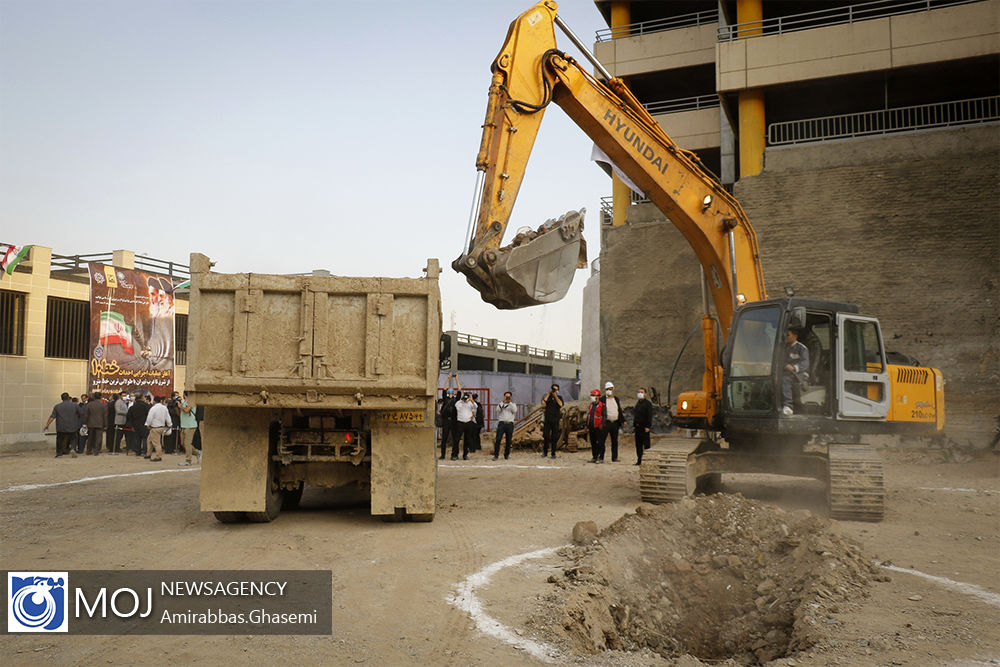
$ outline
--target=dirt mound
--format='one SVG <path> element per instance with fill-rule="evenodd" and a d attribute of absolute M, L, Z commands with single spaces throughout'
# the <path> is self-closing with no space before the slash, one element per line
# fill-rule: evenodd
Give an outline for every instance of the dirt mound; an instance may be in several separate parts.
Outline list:
<path fill-rule="evenodd" d="M 852 541 L 831 532 L 829 521 L 805 511 L 789 513 L 732 495 L 714 495 L 662 506 L 641 506 L 601 532 L 591 545 L 565 549 L 567 563 L 562 574 L 550 577 L 564 613 L 553 631 L 568 639 L 583 654 L 607 650 L 652 651 L 671 659 L 687 654 L 703 660 L 758 664 L 810 647 L 818 636 L 817 631 L 843 604 L 866 596 L 870 581 L 881 576 Z"/>

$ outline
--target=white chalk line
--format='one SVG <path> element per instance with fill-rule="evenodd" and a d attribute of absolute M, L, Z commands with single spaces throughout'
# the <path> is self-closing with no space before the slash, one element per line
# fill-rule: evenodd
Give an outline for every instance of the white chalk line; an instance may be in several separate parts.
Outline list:
<path fill-rule="evenodd" d="M 547 662 L 555 662 L 560 656 L 559 652 L 550 645 L 521 637 L 486 613 L 476 593 L 477 589 L 486 586 L 494 575 L 502 569 L 518 565 L 527 560 L 545 557 L 568 545 L 563 545 L 515 555 L 488 565 L 479 571 L 470 575 L 460 584 L 456 586 L 454 593 L 446 597 L 447 602 L 467 612 L 476 624 L 477 629 L 531 655 L 535 658 Z"/>
<path fill-rule="evenodd" d="M 182 472 L 187 472 L 199 469 L 198 467 L 179 467 L 181 468 L 152 470 L 146 471 L 127 473 L 114 474 L 83 478 L 61 482 L 36 484 L 19 485 L 0 489 L 0 492 L 16 491 L 20 491 L 69 485 L 112 478 L 148 475 L 163 473 Z"/>
<path fill-rule="evenodd" d="M 983 490 L 967 488 L 952 488 L 944 487 L 940 488 L 930 487 L 918 487 L 919 490 L 936 491 L 958 492 L 965 493 L 972 493 L 990 495 L 1000 493 L 1000 491 L 992 490 Z"/>
<path fill-rule="evenodd" d="M 895 572 L 905 573 L 924 578 L 939 584 L 945 587 L 977 598 L 993 606 L 1000 608 L 1000 594 L 993 593 L 975 585 L 956 581 L 946 578 L 928 574 L 916 570 L 890 565 L 880 564 L 881 567 Z"/>
<path fill-rule="evenodd" d="M 565 469 L 570 466 L 544 465 L 534 465 L 502 464 L 498 463 L 493 465 L 477 464 L 462 465 L 446 464 L 438 464 L 441 468 L 464 469 L 499 469 L 503 468 L 524 469 Z"/>

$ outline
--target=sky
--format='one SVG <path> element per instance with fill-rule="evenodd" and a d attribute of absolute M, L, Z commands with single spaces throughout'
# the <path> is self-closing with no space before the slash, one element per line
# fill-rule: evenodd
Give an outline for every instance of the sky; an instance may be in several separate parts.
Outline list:
<path fill-rule="evenodd" d="M 127 0 L 0 0 L 0 243 L 45 245 L 61 256 L 122 250 L 186 264 L 191 251 L 209 255 L 220 272 L 300 273 L 323 268 L 336 275 L 419 277 L 429 257 L 441 260 L 443 328 L 565 352 L 580 351 L 582 291 L 590 270 L 579 270 L 568 295 L 556 304 L 502 312 L 485 303 L 449 265 L 464 248 L 491 67 L 512 20 L 531 6 L 530 0 L 448 0 L 367 2 L 332 0 Z M 585 237 L 593 260 L 599 251 L 599 198 L 611 194 L 611 182 L 590 159 L 592 143 L 555 104 L 546 113 L 505 238 L 572 209 L 587 208 Z M 595 30 L 606 27 L 592 0 L 564 0 L 558 14 L 586 44 L 593 44 Z M 557 29 L 557 45 L 582 61 L 582 56 Z"/>

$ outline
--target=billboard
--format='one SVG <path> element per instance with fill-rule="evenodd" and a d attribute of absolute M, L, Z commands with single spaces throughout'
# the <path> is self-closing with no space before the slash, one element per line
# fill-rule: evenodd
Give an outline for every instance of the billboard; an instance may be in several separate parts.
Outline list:
<path fill-rule="evenodd" d="M 174 286 L 169 278 L 144 272 L 91 263 L 89 267 L 91 292 L 89 387 L 91 392 L 119 393 L 123 391 L 169 397 L 174 388 Z"/>

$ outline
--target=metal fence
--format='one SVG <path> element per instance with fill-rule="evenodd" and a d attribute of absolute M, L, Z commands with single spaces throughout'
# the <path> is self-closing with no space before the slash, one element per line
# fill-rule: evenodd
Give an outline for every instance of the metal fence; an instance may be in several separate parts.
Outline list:
<path fill-rule="evenodd" d="M 673 113 L 698 110 L 708 108 L 719 107 L 721 103 L 717 94 L 713 94 L 645 103 L 643 105 L 650 114 L 654 114 Z"/>
<path fill-rule="evenodd" d="M 768 145 L 783 145 L 891 133 L 986 122 L 1000 120 L 1000 96 L 992 96 L 934 104 L 913 106 L 776 123 L 768 125 Z"/>
<path fill-rule="evenodd" d="M 109 265 L 113 265 L 113 253 L 102 253 L 80 254 L 68 256 L 53 253 L 51 257 L 51 271 L 67 273 L 87 273 L 89 263 L 95 263 Z M 134 259 L 135 269 L 183 280 L 190 278 L 190 273 L 188 265 L 177 262 L 136 255 Z"/>
<path fill-rule="evenodd" d="M 527 355 L 533 357 L 552 359 L 563 361 L 574 361 L 579 359 L 579 355 L 571 353 L 564 353 L 532 346 L 508 342 L 465 333 L 457 332 L 457 343 L 468 346 Z"/>
<path fill-rule="evenodd" d="M 723 42 L 765 35 L 776 35 L 827 26 L 845 24 L 902 14 L 920 12 L 950 6 L 979 2 L 983 0 L 878 0 L 854 5 L 827 8 L 813 11 L 718 27 L 718 41 Z"/>
<path fill-rule="evenodd" d="M 603 223 L 610 225 L 613 214 L 613 196 L 604 196 L 600 198 L 602 218 L 605 222 Z M 630 190 L 630 205 L 647 203 L 651 203 L 651 200 Z"/>
<path fill-rule="evenodd" d="M 601 42 L 628 37 L 683 28 L 694 27 L 718 22 L 718 9 L 712 9 L 683 15 L 633 23 L 612 28 L 601 29 L 596 31 L 596 41 Z"/>

